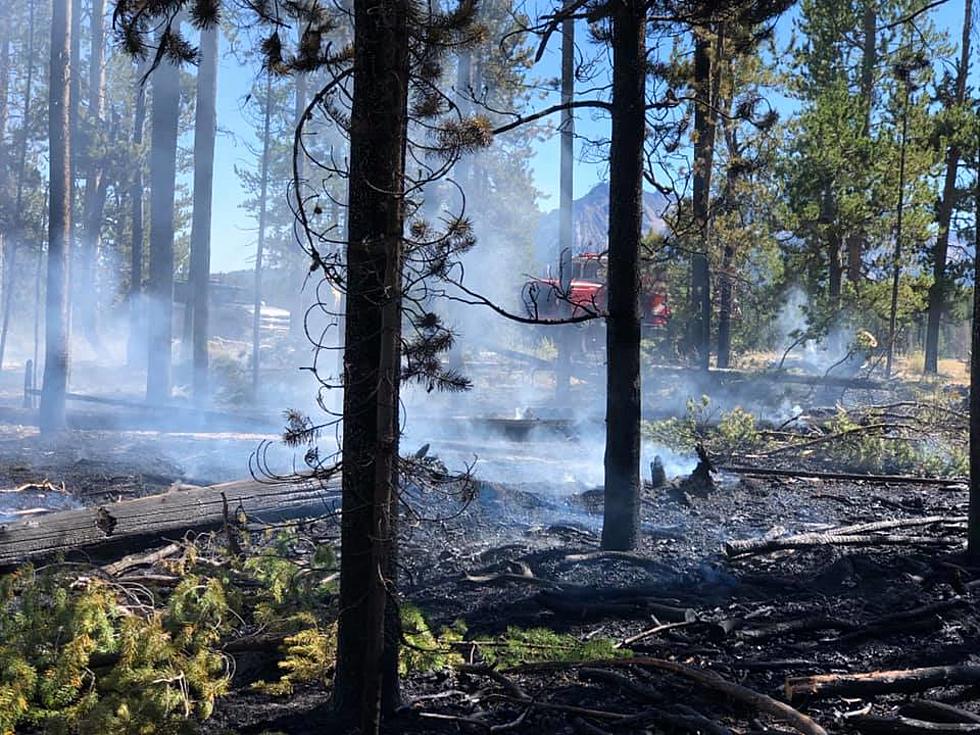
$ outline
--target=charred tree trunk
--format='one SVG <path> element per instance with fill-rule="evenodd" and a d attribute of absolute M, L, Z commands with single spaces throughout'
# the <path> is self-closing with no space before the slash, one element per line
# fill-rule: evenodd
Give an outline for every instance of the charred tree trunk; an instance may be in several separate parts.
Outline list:
<path fill-rule="evenodd" d="M 569 299 L 572 275 L 573 235 L 573 217 L 574 117 L 571 109 L 566 107 L 561 113 L 559 237 L 560 262 L 559 266 L 560 288 L 564 298 Z M 558 327 L 557 340 L 556 398 L 560 405 L 568 402 L 571 373 L 571 355 L 575 333 L 574 326 Z M 562 22 L 561 73 L 561 103 L 566 106 L 571 104 L 574 96 L 575 68 L 574 56 L 575 32 L 575 23 L 572 18 Z M 566 301 L 564 311 L 571 316 L 570 301 Z"/>
<path fill-rule="evenodd" d="M 10 255 L 8 267 L 10 274 L 4 289 L 3 322 L 0 328 L 0 371 L 2 369 L 10 321 L 10 317 L 14 302 L 12 297 L 14 280 L 12 276 L 18 248 L 24 244 L 23 199 L 29 138 L 29 123 L 33 98 L 33 82 L 35 46 L 36 4 L 35 0 L 28 0 L 28 33 L 27 64 L 23 113 L 23 120 L 17 166 L 16 188 L 14 213 L 15 223 L 13 239 L 8 241 Z"/>
<path fill-rule="evenodd" d="M 905 175 L 909 110 L 911 94 L 911 83 L 906 79 L 900 145 L 900 157 L 899 180 L 896 221 L 895 242 L 893 257 L 893 267 L 886 368 L 886 377 L 890 377 L 892 372 L 894 357 L 894 350 L 897 333 L 897 318 L 899 286 L 901 271 L 903 219 L 905 196 Z"/>
<path fill-rule="evenodd" d="M 695 41 L 694 77 L 695 105 L 695 132 L 692 204 L 695 235 L 699 244 L 692 260 L 691 300 L 694 317 L 692 343 L 698 364 L 705 370 L 710 364 L 711 301 L 710 269 L 708 255 L 710 232 L 709 210 L 714 141 L 717 117 L 714 111 L 712 64 L 718 65 L 717 59 L 712 60 L 711 40 L 699 31 Z"/>
<path fill-rule="evenodd" d="M 96 266 L 105 205 L 105 187 L 102 180 L 104 175 L 97 143 L 102 127 L 105 74 L 103 60 L 105 0 L 92 0 L 90 31 L 91 47 L 89 63 L 88 117 L 88 129 L 85 182 L 83 205 L 83 221 L 78 260 L 78 275 L 75 280 L 76 312 L 79 330 L 93 346 L 98 346 L 97 311 Z"/>
<path fill-rule="evenodd" d="M 970 428 L 970 492 L 968 534 L 968 555 L 974 563 L 980 562 L 980 114 L 978 113 L 976 125 L 976 162 L 974 200 L 975 207 L 974 234 L 974 242 L 975 246 L 973 312 L 971 355 Z"/>
<path fill-rule="evenodd" d="M 606 438 L 604 466 L 605 485 L 602 548 L 610 550 L 629 550 L 635 547 L 638 535 L 640 495 L 640 430 L 641 408 L 640 342 L 641 334 L 639 301 L 640 293 L 639 259 L 641 240 L 643 205 L 643 150 L 645 131 L 645 6 L 636 0 L 627 0 L 617 5 L 612 17 L 613 77 L 610 165 L 607 346 Z"/>
<path fill-rule="evenodd" d="M 254 397 L 258 397 L 261 341 L 262 274 L 268 209 L 268 187 L 271 139 L 272 93 L 272 76 L 269 72 L 266 77 L 264 121 L 263 122 L 263 145 L 261 159 L 258 232 L 254 273 L 254 292 L 252 334 L 252 392 Z"/>
<path fill-rule="evenodd" d="M 147 401 L 160 403 L 168 401 L 171 396 L 171 372 L 173 325 L 175 182 L 180 94 L 179 68 L 165 58 L 151 76 L 153 88 L 151 149 L 150 154 L 150 253 L 146 311 L 148 316 L 147 385 Z"/>
<path fill-rule="evenodd" d="M 961 151 L 955 143 L 948 147 L 946 157 L 946 168 L 942 195 L 937 208 L 938 233 L 933 255 L 933 281 L 928 293 L 928 316 L 925 346 L 925 373 L 932 374 L 938 373 L 938 361 L 940 326 L 948 290 L 947 265 L 951 221 L 955 202 L 957 172 Z M 954 104 L 961 107 L 965 102 L 967 78 L 969 74 L 972 18 L 972 0 L 965 0 L 961 45 L 961 53 L 957 73 Z"/>
<path fill-rule="evenodd" d="M 39 418 L 41 433 L 54 433 L 67 427 L 65 410 L 69 356 L 68 323 L 68 268 L 71 227 L 71 183 L 70 78 L 74 70 L 70 68 L 72 16 L 71 0 L 53 0 L 52 12 L 49 87 L 49 240 L 47 275 L 45 364 Z"/>
<path fill-rule="evenodd" d="M 392 709 L 397 703 L 397 638 L 391 635 L 396 612 L 394 568 L 398 446 L 398 403 L 400 362 L 402 241 L 404 221 L 404 173 L 407 130 L 409 4 L 404 0 L 355 0 L 354 80 L 350 142 L 343 450 L 340 609 L 335 695 L 339 715 L 360 726 L 362 735 L 377 733 L 381 709 Z"/>
<path fill-rule="evenodd" d="M 142 84 L 137 84 L 132 142 L 138 157 L 134 163 L 133 176 L 129 190 L 131 225 L 131 253 L 129 303 L 129 332 L 127 346 L 127 363 L 131 368 L 139 365 L 146 356 L 146 347 L 143 341 L 144 308 L 143 289 L 144 199 L 144 162 L 141 150 L 143 144 L 146 110 L 145 90 Z"/>
<path fill-rule="evenodd" d="M 201 31 L 200 62 L 198 66 L 194 147 L 194 192 L 189 281 L 191 294 L 185 307 L 192 310 L 193 394 L 196 404 L 204 404 L 208 397 L 208 353 L 211 227 L 212 212 L 215 141 L 217 127 L 216 108 L 219 38 L 218 26 L 214 25 Z"/>

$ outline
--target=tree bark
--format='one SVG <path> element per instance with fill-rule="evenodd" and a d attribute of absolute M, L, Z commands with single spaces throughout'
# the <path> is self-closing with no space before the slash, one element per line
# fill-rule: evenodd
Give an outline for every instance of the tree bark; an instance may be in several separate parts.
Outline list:
<path fill-rule="evenodd" d="M 292 266 L 292 276 L 291 281 L 297 285 L 293 306 L 290 310 L 290 333 L 291 341 L 296 345 L 300 345 L 305 334 L 306 304 L 308 300 L 304 296 L 304 291 L 301 287 L 305 277 L 305 260 L 301 249 L 297 246 L 295 256 L 289 259 Z M 308 90 L 307 75 L 302 72 L 297 72 L 295 82 L 295 124 L 299 126 L 307 104 Z M 297 167 L 298 181 L 293 184 L 301 188 L 298 194 L 302 197 L 305 178 L 305 155 L 301 154 L 296 163 Z M 297 30 L 301 40 L 303 32 L 301 28 Z"/>
<path fill-rule="evenodd" d="M 254 397 L 258 398 L 260 360 L 261 334 L 262 276 L 268 209 L 268 189 L 271 135 L 270 131 L 273 101 L 272 96 L 272 76 L 269 72 L 266 77 L 264 121 L 263 119 L 263 145 L 261 159 L 258 232 L 254 270 L 254 290 L 252 336 L 252 392 Z"/>
<path fill-rule="evenodd" d="M 841 295 L 843 270 L 841 260 L 841 238 L 837 220 L 837 210 L 836 201 L 831 182 L 826 182 L 822 197 L 820 222 L 826 227 L 826 244 L 828 263 L 828 272 L 829 280 L 828 284 L 829 296 L 832 304 L 839 306 Z"/>
<path fill-rule="evenodd" d="M 947 275 L 947 263 L 951 221 L 955 203 L 957 170 L 962 152 L 955 143 L 948 147 L 946 157 L 946 168 L 942 195 L 937 208 L 937 238 L 933 254 L 933 282 L 930 287 L 928 297 L 928 316 L 925 346 L 925 373 L 935 375 L 938 371 L 939 337 L 941 320 L 949 287 Z M 954 102 L 955 106 L 962 106 L 965 101 L 967 77 L 969 73 L 972 17 L 972 0 L 965 0 L 961 45 L 961 55 L 957 71 L 956 86 Z"/>
<path fill-rule="evenodd" d="M 560 162 L 559 249 L 560 290 L 566 299 L 570 293 L 572 274 L 572 262 L 574 239 L 573 221 L 574 125 L 574 117 L 571 109 L 566 108 L 561 111 Z M 569 325 L 557 327 L 556 399 L 560 406 L 568 403 L 571 373 L 571 355 L 576 329 Z M 574 54 L 575 48 L 575 23 L 572 18 L 562 22 L 561 71 L 561 103 L 568 106 L 574 98 L 575 70 Z M 564 314 L 571 315 L 570 302 L 562 303 Z"/>
<path fill-rule="evenodd" d="M 639 263 L 642 229 L 643 199 L 643 149 L 645 134 L 645 6 L 635 0 L 626 0 L 617 6 L 612 16 L 613 76 L 611 126 L 608 279 L 606 431 L 604 469 L 605 484 L 602 547 L 608 550 L 629 550 L 635 547 L 639 530 L 641 385 L 640 362 L 640 282 Z"/>
<path fill-rule="evenodd" d="M 970 402 L 970 488 L 968 532 L 968 555 L 974 563 L 980 562 L 980 286 L 980 252 L 980 227 L 975 219 L 974 235 L 975 243 L 974 272 L 973 317 L 971 335 L 971 379 Z M 975 201 L 975 212 L 980 213 L 980 115 L 978 115 L 976 126 L 976 142 Z"/>
<path fill-rule="evenodd" d="M 863 12 L 862 25 L 863 39 L 860 89 L 864 111 L 863 136 L 870 141 L 871 115 L 873 104 L 875 73 L 877 62 L 877 0 L 865 0 Z M 856 284 L 862 279 L 863 253 L 866 246 L 867 236 L 862 226 L 857 232 L 851 234 L 846 238 L 847 254 L 847 277 L 850 282 Z"/>
<path fill-rule="evenodd" d="M 95 272 L 104 213 L 105 197 L 102 165 L 97 149 L 97 139 L 102 128 L 105 75 L 103 60 L 105 0 L 92 0 L 90 30 L 91 47 L 89 60 L 88 103 L 87 115 L 89 128 L 85 160 L 86 168 L 83 207 L 83 221 L 78 260 L 78 276 L 75 280 L 76 311 L 79 330 L 94 347 L 99 345 L 97 330 L 97 296 Z"/>
<path fill-rule="evenodd" d="M 71 167 L 70 78 L 74 70 L 70 69 L 72 17 L 71 0 L 53 0 L 51 27 L 49 90 L 49 203 L 45 362 L 39 419 L 40 431 L 47 434 L 60 431 L 66 428 L 65 399 L 67 388 L 69 357 L 68 321 L 68 268 L 71 233 Z"/>
<path fill-rule="evenodd" d="M 209 357 L 208 353 L 210 262 L 215 140 L 217 127 L 216 108 L 219 38 L 218 26 L 201 30 L 200 61 L 198 66 L 194 147 L 194 193 L 189 280 L 191 295 L 185 307 L 192 309 L 193 377 L 193 396 L 196 403 L 202 406 L 208 399 L 208 377 Z"/>
<path fill-rule="evenodd" d="M 30 136 L 29 123 L 33 98 L 33 79 L 35 60 L 35 44 L 36 4 L 35 0 L 28 0 L 28 35 L 27 64 L 23 113 L 23 120 L 18 158 L 14 215 L 15 220 L 14 237 L 9 243 L 10 261 L 8 266 L 9 274 L 4 290 L 3 321 L 0 331 L 0 371 L 2 369 L 9 327 L 11 311 L 13 307 L 13 268 L 16 261 L 16 254 L 24 239 L 23 202 L 27 155 Z M 42 246 L 38 244 L 39 251 Z"/>
<path fill-rule="evenodd" d="M 144 309 L 143 284 L 144 205 L 144 162 L 141 150 L 143 142 L 146 112 L 146 100 L 144 86 L 138 83 L 136 89 L 136 98 L 132 144 L 138 158 L 134 161 L 133 176 L 129 190 L 129 197 L 131 212 L 131 252 L 129 302 L 129 332 L 127 344 L 127 363 L 130 368 L 135 367 L 141 363 L 146 354 L 146 347 L 143 338 Z"/>
<path fill-rule="evenodd" d="M 695 106 L 695 131 L 692 203 L 694 228 L 699 247 L 692 258 L 692 282 L 691 295 L 694 320 L 692 343 L 698 364 L 705 370 L 710 364 L 711 302 L 710 269 L 708 255 L 710 233 L 709 208 L 714 142 L 717 117 L 714 107 L 713 90 L 713 68 L 718 65 L 718 59 L 712 59 L 711 40 L 699 31 L 695 40 L 694 76 Z"/>
<path fill-rule="evenodd" d="M 157 402 L 166 402 L 171 396 L 171 375 L 173 324 L 175 180 L 180 96 L 179 68 L 165 58 L 151 76 L 153 89 L 151 149 L 150 154 L 150 256 L 147 295 L 148 333 L 147 400 Z"/>
<path fill-rule="evenodd" d="M 408 88 L 408 22 L 410 10 L 407 0 L 355 0 L 354 83 L 351 117 L 348 223 L 345 376 L 343 442 L 340 610 L 335 695 L 338 715 L 353 724 L 359 724 L 362 735 L 372 735 L 378 731 L 381 709 L 393 709 L 397 699 L 397 639 L 390 636 L 396 614 L 394 598 L 394 569 L 398 444 L 398 403 L 400 364 L 402 236 L 405 216 L 403 199 Z"/>
<path fill-rule="evenodd" d="M 886 365 L 886 378 L 890 377 L 892 373 L 897 326 L 898 295 L 901 271 L 903 220 L 905 197 L 905 176 L 909 109 L 911 96 L 911 84 L 906 80 L 905 89 L 900 148 L 899 184 L 896 220 L 895 243 L 894 249 L 891 297 Z"/>

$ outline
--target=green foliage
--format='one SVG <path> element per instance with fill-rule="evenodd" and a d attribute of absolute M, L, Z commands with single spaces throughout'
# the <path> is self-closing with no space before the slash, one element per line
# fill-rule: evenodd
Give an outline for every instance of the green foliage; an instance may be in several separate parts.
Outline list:
<path fill-rule="evenodd" d="M 180 582 L 165 609 L 146 614 L 128 609 L 118 589 L 96 579 L 72 577 L 63 571 L 51 570 L 39 575 L 29 566 L 3 578 L 0 594 L 0 733 L 14 733 L 20 725 L 37 727 L 49 732 L 106 733 L 176 733 L 188 729 L 190 716 L 209 717 L 216 698 L 227 691 L 229 680 L 226 658 L 213 648 L 229 614 L 223 588 L 216 579 L 204 581 L 192 576 Z"/>
<path fill-rule="evenodd" d="M 436 671 L 454 667 L 463 663 L 463 657 L 452 647 L 462 641 L 466 631 L 465 625 L 460 620 L 449 627 L 444 627 L 437 636 L 430 628 L 421 610 L 410 604 L 402 604 L 400 610 L 404 641 L 399 656 L 399 674 L 404 675 L 412 671 Z"/>
<path fill-rule="evenodd" d="M 873 473 L 898 474 L 910 472 L 920 473 L 927 476 L 963 476 L 969 473 L 968 447 L 965 441 L 957 441 L 953 438 L 932 436 L 924 431 L 918 431 L 907 437 L 879 431 L 861 431 L 862 424 L 857 422 L 847 411 L 839 408 L 837 413 L 827 426 L 828 433 L 853 432 L 834 442 L 826 449 L 827 455 L 837 464 L 853 471 Z"/>
<path fill-rule="evenodd" d="M 509 626 L 507 632 L 492 641 L 476 644 L 485 662 L 499 668 L 506 668 L 528 663 L 556 661 L 563 662 L 589 661 L 632 656 L 632 652 L 624 648 L 616 648 L 616 642 L 609 638 L 597 637 L 583 641 L 570 634 L 562 634 L 546 628 L 523 629 Z"/>
<path fill-rule="evenodd" d="M 717 439 L 723 448 L 725 453 L 730 455 L 753 448 L 758 445 L 760 439 L 754 415 L 740 407 L 736 407 L 732 411 L 722 414 L 717 429 Z"/>
<path fill-rule="evenodd" d="M 253 684 L 251 688 L 273 696 L 287 696 L 293 692 L 294 686 L 298 683 L 320 681 L 325 683 L 326 676 L 332 667 L 336 654 L 336 623 L 322 631 L 315 627 L 305 629 L 285 638 L 282 647 L 284 658 L 276 664 L 285 673 L 275 682 L 260 681 Z"/>
<path fill-rule="evenodd" d="M 711 400 L 706 394 L 697 399 L 688 398 L 685 416 L 645 422 L 643 427 L 644 433 L 651 440 L 676 452 L 692 452 L 697 443 L 702 443 L 714 455 L 729 455 L 756 447 L 760 441 L 755 415 L 739 407 L 719 414 L 711 408 Z M 717 424 L 711 424 L 715 415 L 719 415 Z"/>

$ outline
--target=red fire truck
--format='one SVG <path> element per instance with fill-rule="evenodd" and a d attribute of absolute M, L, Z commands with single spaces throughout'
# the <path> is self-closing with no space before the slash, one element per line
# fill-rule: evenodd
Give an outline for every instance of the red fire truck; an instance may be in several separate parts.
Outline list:
<path fill-rule="evenodd" d="M 589 313 L 604 313 L 606 309 L 607 260 L 605 254 L 587 253 L 572 258 L 572 268 L 570 286 L 567 296 L 563 295 L 559 279 L 550 275 L 545 277 L 532 279 L 525 284 L 523 293 L 525 306 L 532 317 L 543 319 L 556 319 L 568 316 L 568 303 L 573 317 Z M 662 271 L 643 278 L 641 285 L 641 312 L 642 326 L 647 330 L 660 330 L 666 328 L 671 318 L 671 312 L 668 302 L 667 288 Z"/>

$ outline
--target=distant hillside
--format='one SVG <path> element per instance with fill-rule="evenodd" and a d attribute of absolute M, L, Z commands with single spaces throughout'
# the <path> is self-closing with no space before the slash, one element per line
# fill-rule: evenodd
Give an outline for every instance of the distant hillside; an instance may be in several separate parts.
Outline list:
<path fill-rule="evenodd" d="M 573 217 L 573 254 L 588 252 L 601 252 L 608 249 L 608 238 L 609 188 L 607 183 L 600 183 L 584 196 L 574 202 Z M 556 209 L 542 216 L 535 238 L 535 258 L 542 263 L 556 263 L 559 256 L 559 211 Z M 644 192 L 644 232 L 661 232 L 666 228 L 661 216 L 666 208 L 666 200 L 660 193 Z"/>

